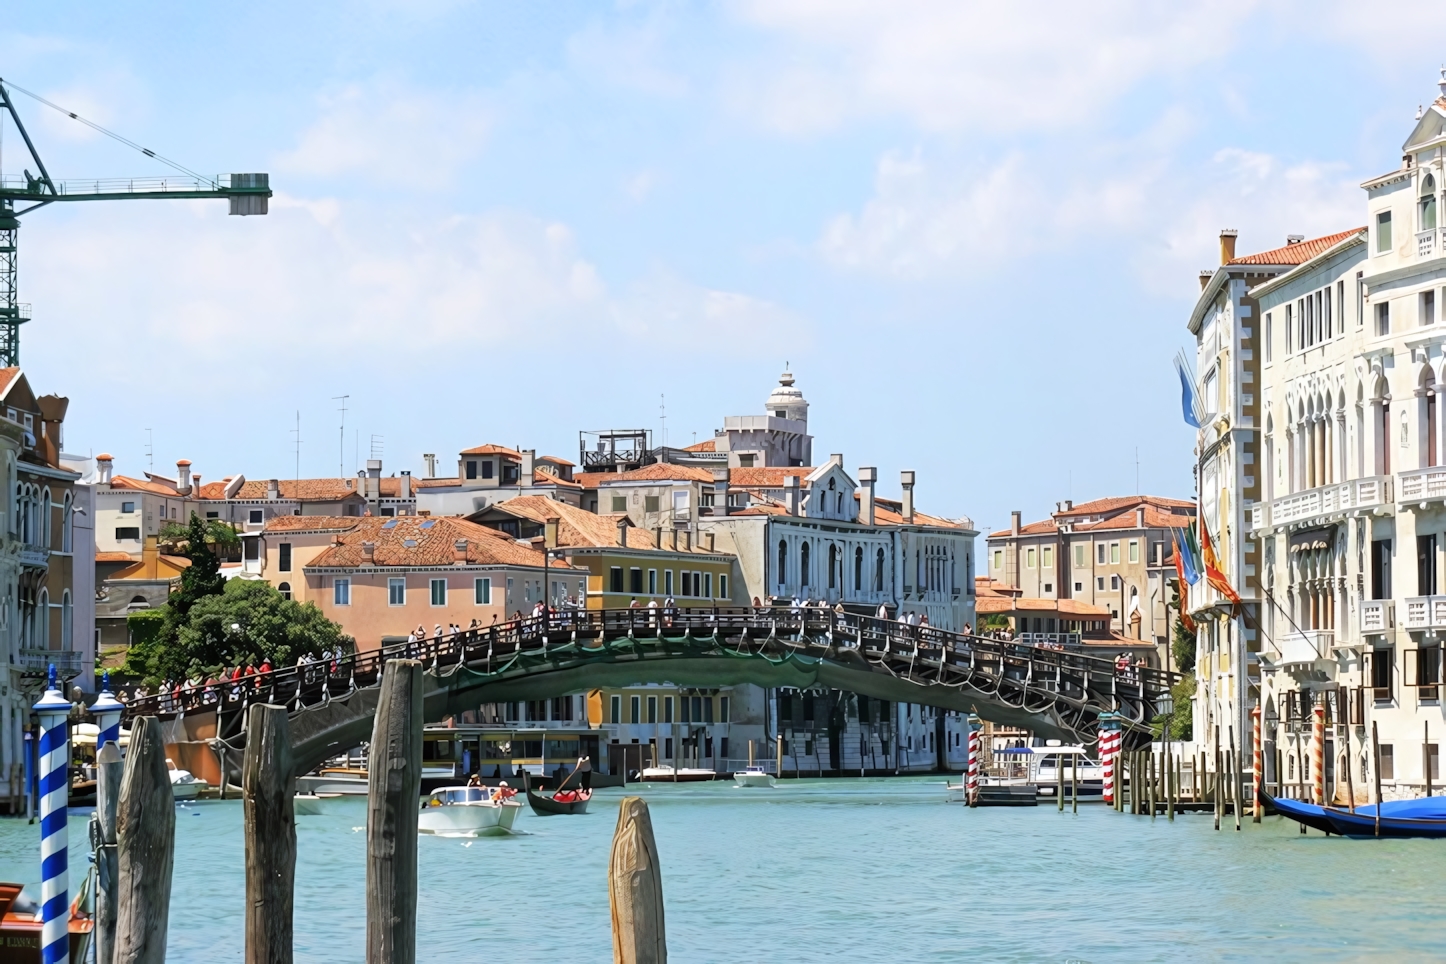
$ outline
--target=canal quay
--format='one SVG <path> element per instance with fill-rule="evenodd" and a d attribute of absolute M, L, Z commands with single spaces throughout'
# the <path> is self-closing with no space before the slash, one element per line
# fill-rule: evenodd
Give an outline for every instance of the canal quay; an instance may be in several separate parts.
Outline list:
<path fill-rule="evenodd" d="M 630 785 L 650 806 L 662 869 L 670 959 L 679 962 L 791 961 L 1077 961 L 1426 959 L 1439 953 L 1440 842 L 1354 840 L 1299 833 L 1296 824 L 1277 817 L 1216 833 L 1208 813 L 1150 820 L 1094 804 L 1061 813 L 1052 807 L 977 809 L 946 803 L 942 777 L 786 780 L 774 789 L 739 789 L 730 784 Z M 419 842 L 418 961 L 550 959 L 587 964 L 611 960 L 607 867 L 621 789 L 598 790 L 591 813 L 571 818 L 519 817 L 512 837 L 424 838 Z M 178 804 L 168 962 L 241 962 L 245 883 L 241 804 L 236 800 Z M 297 817 L 295 948 L 297 962 L 363 961 L 365 954 L 366 805 L 361 797 L 332 801 L 323 815 Z M 36 884 L 39 826 L 0 820 L 0 876 Z M 86 867 L 84 815 L 71 816 L 72 868 Z M 1370 906 L 1378 926 L 1366 926 L 1345 907 Z"/>

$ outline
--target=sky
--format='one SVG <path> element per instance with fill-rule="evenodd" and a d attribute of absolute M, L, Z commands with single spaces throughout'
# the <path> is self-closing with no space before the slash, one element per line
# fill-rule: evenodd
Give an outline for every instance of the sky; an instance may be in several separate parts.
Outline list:
<path fill-rule="evenodd" d="M 377 448 L 388 474 L 489 441 L 576 458 L 579 430 L 640 426 L 676 445 L 710 437 L 726 415 L 757 414 L 786 364 L 809 402 L 816 461 L 840 451 L 847 468 L 878 466 L 882 495 L 897 495 L 900 469 L 915 469 L 921 509 L 999 529 L 1013 508 L 1043 519 L 1056 502 L 1144 492 L 1190 498 L 1193 432 L 1183 424 L 1171 357 L 1193 341 L 1185 326 L 1203 270 L 1218 263 L 1218 230 L 1238 228 L 1241 254 L 1363 224 L 1362 180 L 1396 168 L 1418 104 L 1431 101 L 1446 47 L 1446 7 L 1438 2 L 1033 2 L 749 0 L 711 4 L 623 2 L 524 4 L 376 0 L 352 3 L 214 5 L 57 3 L 17 5 L 0 25 L 0 76 L 200 173 L 268 171 L 275 194 L 266 217 L 230 217 L 219 200 L 57 204 L 25 217 L 20 233 L 20 296 L 35 316 L 22 330 L 21 362 L 36 391 L 69 396 L 65 450 L 115 455 L 117 472 L 135 475 L 189 458 L 205 479 L 291 477 L 307 477 L 355 471 Z M 166 167 L 20 94 L 11 94 L 54 179 L 161 175 Z M 8 121 L 0 145 L 0 173 L 13 176 L 30 163 Z"/>

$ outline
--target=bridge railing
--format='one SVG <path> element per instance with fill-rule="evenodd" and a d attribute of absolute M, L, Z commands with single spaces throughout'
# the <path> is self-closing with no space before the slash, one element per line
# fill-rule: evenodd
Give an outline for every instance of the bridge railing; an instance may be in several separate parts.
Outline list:
<path fill-rule="evenodd" d="M 923 677 L 926 666 L 935 665 L 941 678 L 948 667 L 1000 681 L 1012 681 L 1040 691 L 1078 698 L 1105 693 L 1153 704 L 1177 676 L 1148 668 L 1117 669 L 1112 660 L 1000 639 L 962 634 L 927 626 L 808 607 L 736 608 L 715 607 L 602 610 L 554 610 L 546 614 L 276 669 L 193 685 L 173 684 L 161 692 L 130 700 L 125 716 L 183 713 L 207 709 L 236 711 L 255 701 L 308 707 L 378 682 L 387 661 L 400 658 L 420 659 L 432 669 L 446 669 L 462 662 L 490 674 L 520 653 L 541 652 L 570 641 L 613 641 L 626 638 L 714 636 L 761 644 L 769 640 L 786 640 L 790 646 L 824 658 L 848 647 L 875 659 L 908 660 L 914 676 Z"/>

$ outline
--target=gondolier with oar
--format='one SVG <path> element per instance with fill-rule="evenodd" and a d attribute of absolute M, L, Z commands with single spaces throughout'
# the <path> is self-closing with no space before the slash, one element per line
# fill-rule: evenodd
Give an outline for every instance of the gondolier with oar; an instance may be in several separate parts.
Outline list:
<path fill-rule="evenodd" d="M 590 758 L 586 756 L 580 756 L 572 772 L 558 785 L 558 790 L 563 789 L 574 776 L 579 776 L 581 787 L 584 792 L 590 792 L 592 769 Z"/>

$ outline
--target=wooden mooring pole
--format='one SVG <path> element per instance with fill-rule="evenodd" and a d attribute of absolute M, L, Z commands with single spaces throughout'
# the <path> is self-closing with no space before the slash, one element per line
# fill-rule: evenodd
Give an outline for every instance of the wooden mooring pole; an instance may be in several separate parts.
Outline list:
<path fill-rule="evenodd" d="M 1345 766 L 1348 798 L 1348 808 L 1351 813 L 1355 813 L 1355 795 L 1353 773 L 1355 763 L 1351 746 L 1351 726 L 1348 722 L 1342 729 L 1345 748 Z"/>
<path fill-rule="evenodd" d="M 418 822 L 423 736 L 422 663 L 416 660 L 394 660 L 385 664 L 370 746 L 367 839 L 367 964 L 414 964 L 416 955 L 416 927 Z"/>
<path fill-rule="evenodd" d="M 107 742 L 97 755 L 97 811 L 99 845 L 96 852 L 98 886 L 96 896 L 95 929 L 96 961 L 100 964 L 108 964 L 112 961 L 116 935 L 118 883 L 117 824 L 119 800 L 125 766 L 117 743 Z"/>
<path fill-rule="evenodd" d="M 1380 751 L 1377 722 L 1372 720 L 1372 752 L 1373 756 L 1372 765 L 1375 793 L 1375 823 L 1374 828 L 1376 837 L 1380 837 L 1380 816 L 1382 801 L 1382 787 L 1380 768 Z"/>
<path fill-rule="evenodd" d="M 647 803 L 642 798 L 630 795 L 622 799 L 609 862 L 609 891 L 615 964 L 665 964 L 667 957 L 661 870 Z"/>
<path fill-rule="evenodd" d="M 1166 782 L 1165 789 L 1167 820 L 1173 822 L 1175 816 L 1174 775 L 1174 760 L 1168 740 L 1165 747 L 1165 776 Z"/>
<path fill-rule="evenodd" d="M 255 704 L 248 708 L 247 740 L 242 769 L 246 880 L 245 940 L 244 957 L 246 964 L 290 964 L 293 958 L 293 901 L 296 848 L 288 713 L 283 705 Z"/>
<path fill-rule="evenodd" d="M 1223 812 L 1221 769 L 1223 760 L 1217 743 L 1214 753 L 1213 795 L 1214 809 L 1214 828 L 1216 832 L 1220 830 Z"/>
<path fill-rule="evenodd" d="M 115 942 L 111 964 L 165 964 L 173 865 L 175 809 L 159 719 L 141 716 L 133 725 L 117 806 L 118 875 Z"/>
<path fill-rule="evenodd" d="M 1153 822 L 1156 816 L 1158 793 L 1158 773 L 1155 754 L 1152 747 L 1144 751 L 1147 757 L 1149 793 L 1148 803 L 1150 816 Z"/>

